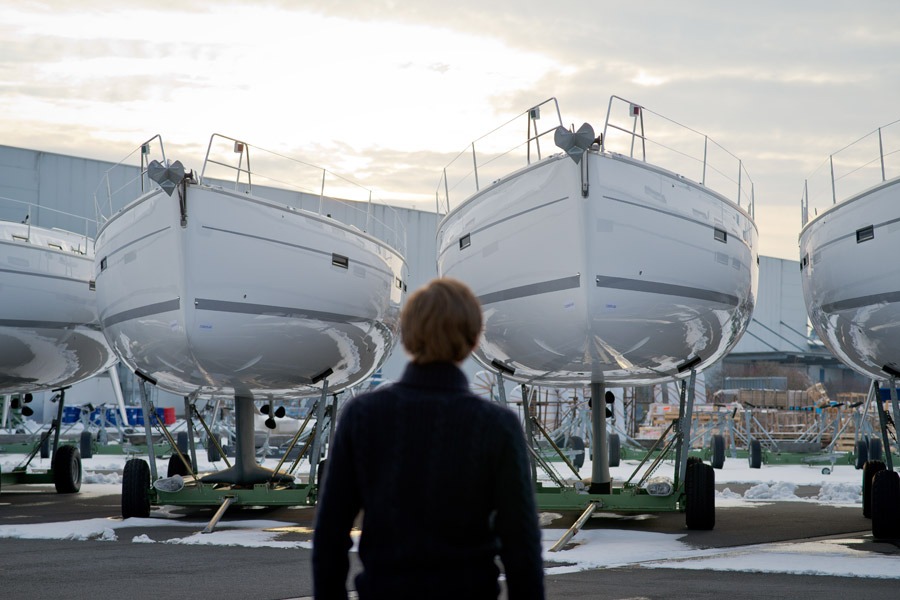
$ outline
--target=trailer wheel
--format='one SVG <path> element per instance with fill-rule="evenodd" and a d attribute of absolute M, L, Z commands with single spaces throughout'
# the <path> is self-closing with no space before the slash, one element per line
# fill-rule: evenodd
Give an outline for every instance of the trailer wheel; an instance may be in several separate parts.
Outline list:
<path fill-rule="evenodd" d="M 209 436 L 207 440 L 207 458 L 209 462 L 216 462 L 221 460 L 221 456 L 219 451 L 212 436 Z"/>
<path fill-rule="evenodd" d="M 127 461 L 123 470 L 121 506 L 123 518 L 138 517 L 145 518 L 149 516 L 150 510 L 150 473 L 149 464 L 142 459 L 133 458 Z"/>
<path fill-rule="evenodd" d="M 620 438 L 618 434 L 611 434 L 608 438 L 608 444 L 609 446 L 608 451 L 609 467 L 616 467 L 620 465 L 621 457 L 621 449 Z"/>
<path fill-rule="evenodd" d="M 884 469 L 876 473 L 872 482 L 871 504 L 872 526 L 872 534 L 875 539 L 897 539 L 900 535 L 900 515 L 897 510 L 900 506 L 900 476 L 897 472 Z"/>
<path fill-rule="evenodd" d="M 856 459 L 855 464 L 855 469 L 862 469 L 868 460 L 868 442 L 864 439 L 858 439 L 855 445 L 855 455 Z"/>
<path fill-rule="evenodd" d="M 178 449 L 185 455 L 188 451 L 188 435 L 186 431 L 181 431 L 177 433 L 176 440 L 176 445 Z"/>
<path fill-rule="evenodd" d="M 687 529 L 695 530 L 712 530 L 715 525 L 715 490 L 714 485 L 715 473 L 713 467 L 704 463 L 697 461 L 688 464 L 685 479 L 685 499 L 686 503 L 685 512 Z"/>
<path fill-rule="evenodd" d="M 82 458 L 92 458 L 93 453 L 92 450 L 93 439 L 90 431 L 82 431 L 80 435 L 79 442 L 80 453 Z"/>
<path fill-rule="evenodd" d="M 171 477 L 175 475 L 179 475 L 183 477 L 189 475 L 189 470 L 177 453 L 171 455 L 169 458 L 167 472 L 167 477 Z M 185 454 L 184 458 L 190 465 L 191 461 L 189 456 Z"/>
<path fill-rule="evenodd" d="M 875 475 L 879 472 L 886 469 L 884 462 L 880 461 L 867 461 L 863 467 L 862 495 L 863 515 L 866 518 L 871 518 L 872 494 L 872 485 Z"/>
<path fill-rule="evenodd" d="M 871 437 L 868 443 L 868 459 L 873 460 L 882 460 L 882 439 L 875 437 Z"/>
<path fill-rule="evenodd" d="M 574 454 L 572 458 L 572 463 L 578 470 L 584 465 L 585 459 L 585 444 L 583 439 L 578 436 L 569 436 L 569 437 L 565 444 L 566 449 L 570 449 L 574 451 Z"/>
<path fill-rule="evenodd" d="M 54 484 L 57 492 L 61 494 L 77 493 L 80 490 L 82 478 L 82 472 L 81 457 L 78 448 L 72 445 L 60 445 L 54 455 L 51 466 Z"/>
<path fill-rule="evenodd" d="M 762 462 L 762 453 L 761 444 L 759 440 L 754 439 L 750 441 L 748 457 L 749 463 L 749 467 L 752 469 L 760 469 Z"/>
<path fill-rule="evenodd" d="M 725 441 L 724 436 L 717 434 L 711 437 L 711 451 L 712 458 L 710 462 L 713 468 L 718 469 L 722 469 L 725 461 Z"/>

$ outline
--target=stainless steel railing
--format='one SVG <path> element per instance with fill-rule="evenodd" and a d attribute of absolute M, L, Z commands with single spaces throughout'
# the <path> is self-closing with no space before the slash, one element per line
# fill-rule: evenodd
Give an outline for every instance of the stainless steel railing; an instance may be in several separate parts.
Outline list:
<path fill-rule="evenodd" d="M 814 217 L 829 207 L 855 196 L 868 189 L 900 175 L 900 118 L 872 131 L 831 154 L 811 173 L 804 180 L 804 185 L 801 197 L 801 218 L 802 226 L 806 225 L 810 219 L 810 211 Z"/>
<path fill-rule="evenodd" d="M 754 184 L 741 160 L 707 135 L 673 121 L 640 105 L 617 96 L 611 96 L 600 140 L 600 150 L 625 156 L 661 167 L 716 191 L 745 209 L 752 217 L 755 212 Z M 484 187 L 486 182 L 492 182 L 549 154 L 559 152 L 552 140 L 548 142 L 544 138 L 563 124 L 556 98 L 550 98 L 514 117 L 497 128 L 475 140 L 452 159 L 442 172 L 435 194 L 437 212 L 444 215 Z M 551 113 L 551 118 L 541 121 L 542 113 Z M 527 125 L 522 126 L 523 117 Z"/>

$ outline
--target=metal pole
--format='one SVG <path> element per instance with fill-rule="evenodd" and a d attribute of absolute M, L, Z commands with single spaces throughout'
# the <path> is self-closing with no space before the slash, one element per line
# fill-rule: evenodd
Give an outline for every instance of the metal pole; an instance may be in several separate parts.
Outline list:
<path fill-rule="evenodd" d="M 755 218 L 755 185 L 752 181 L 751 183 L 750 206 L 750 212 L 751 217 Z"/>
<path fill-rule="evenodd" d="M 196 447 L 194 441 L 194 431 L 191 406 L 189 396 L 184 396 L 184 406 L 188 443 L 188 447 L 193 467 L 196 471 L 198 464 L 196 453 Z"/>
<path fill-rule="evenodd" d="M 326 172 L 323 168 L 323 172 L 321 184 L 319 202 L 319 208 L 318 213 L 321 217 L 323 211 L 324 191 L 326 175 Z"/>
<path fill-rule="evenodd" d="M 473 164 L 475 184 L 476 186 L 476 191 L 479 191 L 480 189 L 477 170 L 477 159 L 474 145 L 473 141 L 471 145 L 472 150 Z"/>
<path fill-rule="evenodd" d="M 898 403 L 898 397 L 896 387 L 896 381 L 895 377 L 890 377 L 890 395 L 891 399 L 894 423 L 895 423 L 895 435 L 896 433 L 896 424 L 900 422 L 900 403 Z M 884 447 L 885 452 L 888 456 L 891 454 L 890 441 L 886 439 Z"/>
<path fill-rule="evenodd" d="M 591 391 L 592 423 L 592 481 L 588 492 L 592 494 L 611 494 L 611 479 L 609 471 L 608 437 L 606 427 L 606 412 L 605 387 L 602 382 L 591 382 L 590 387 Z"/>
<path fill-rule="evenodd" d="M 533 109 L 529 109 L 529 117 L 527 121 L 527 129 L 526 138 L 527 142 L 526 149 L 526 164 L 529 165 L 531 164 L 531 129 L 533 118 Z M 535 125 L 535 135 L 537 132 L 536 123 Z"/>
<path fill-rule="evenodd" d="M 109 377 L 111 382 L 121 418 L 121 422 L 126 426 L 129 426 L 127 412 L 124 402 L 124 398 L 117 369 L 117 364 L 113 364 L 107 371 Z"/>
<path fill-rule="evenodd" d="M 7 425 L 10 407 L 11 399 L 9 395 L 2 395 L 3 401 L 2 416 L 0 416 L 0 429 L 6 429 Z"/>
<path fill-rule="evenodd" d="M 150 408 L 149 393 L 146 388 L 146 381 L 141 377 L 139 383 L 141 399 L 141 404 L 145 430 L 145 438 L 148 450 L 149 463 L 151 472 L 151 481 L 155 481 L 158 477 L 155 450 L 153 443 L 150 425 Z"/>
<path fill-rule="evenodd" d="M 331 414 L 329 435 L 328 439 L 329 449 L 330 451 L 330 443 L 334 438 L 336 427 L 338 409 L 339 403 L 339 399 L 337 394 L 334 394 L 333 396 L 331 408 Z"/>
<path fill-rule="evenodd" d="M 885 174 L 884 157 L 882 138 L 881 132 L 881 128 L 879 126 L 878 131 L 879 150 L 881 169 L 882 177 L 882 181 L 886 180 Z"/>
<path fill-rule="evenodd" d="M 534 442 L 533 431 L 531 425 L 531 416 L 530 405 L 528 395 L 528 390 L 525 384 L 521 384 L 520 390 L 521 388 L 524 427 L 524 431 L 527 443 L 529 448 L 534 448 Z M 532 481 L 537 481 L 537 465 L 533 458 L 530 459 L 532 474 Z"/>
<path fill-rule="evenodd" d="M 443 171 L 444 175 L 444 185 L 445 189 L 446 209 L 448 213 L 450 210 L 449 187 L 447 176 L 446 167 Z M 438 206 L 437 214 L 441 215 L 440 207 Z"/>
<path fill-rule="evenodd" d="M 55 455 L 59 444 L 60 432 L 63 420 L 65 399 L 65 391 L 69 386 L 58 389 L 59 395 L 57 416 L 52 449 L 51 460 Z"/>
<path fill-rule="evenodd" d="M 707 166 L 707 158 L 708 140 L 708 136 L 704 135 L 704 145 L 703 164 L 701 181 L 701 185 L 705 185 L 705 178 Z"/>
<path fill-rule="evenodd" d="M 691 447 L 691 436 L 692 418 L 695 390 L 696 370 L 691 369 L 687 384 L 683 384 L 682 398 L 687 397 L 683 400 L 684 406 L 683 416 L 680 423 L 681 433 L 680 443 L 682 447 L 679 457 L 680 459 L 678 466 L 678 479 L 683 482 L 686 474 L 687 460 Z M 686 388 L 686 394 L 684 392 Z"/>
<path fill-rule="evenodd" d="M 323 436 L 323 423 L 326 405 L 328 401 L 328 379 L 323 380 L 322 396 L 317 406 L 316 419 L 315 439 L 310 454 L 310 466 L 309 485 L 315 485 L 316 481 L 318 463 L 321 450 L 321 439 Z"/>
<path fill-rule="evenodd" d="M 836 186 L 834 177 L 833 156 L 832 154 L 829 158 L 831 178 L 833 200 L 833 204 L 836 204 Z"/>
<path fill-rule="evenodd" d="M 801 201 L 801 217 L 802 221 L 801 226 L 805 226 L 808 221 L 808 180 L 804 180 L 804 188 L 803 195 Z"/>
<path fill-rule="evenodd" d="M 890 450 L 889 439 L 886 424 L 886 416 L 880 394 L 880 390 L 876 381 L 873 380 L 873 386 L 875 390 L 875 402 L 878 413 L 883 446 L 886 450 L 885 455 L 885 463 L 887 470 L 893 471 L 892 456 Z"/>

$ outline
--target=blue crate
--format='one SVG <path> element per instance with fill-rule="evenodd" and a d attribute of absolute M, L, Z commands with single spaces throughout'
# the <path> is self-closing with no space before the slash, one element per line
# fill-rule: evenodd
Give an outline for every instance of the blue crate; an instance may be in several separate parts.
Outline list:
<path fill-rule="evenodd" d="M 143 413 L 141 407 L 126 407 L 126 413 L 128 417 L 129 424 L 135 426 L 143 426 L 144 422 Z M 164 408 L 157 408 L 156 411 L 157 418 L 162 422 L 166 423 L 166 414 Z M 157 424 L 155 418 L 153 424 Z"/>
<path fill-rule="evenodd" d="M 117 408 L 108 408 L 96 409 L 90 414 L 90 422 L 95 425 L 102 426 L 114 426 L 121 421 Z"/>
<path fill-rule="evenodd" d="M 890 394 L 890 387 L 879 387 L 880 396 L 883 401 L 887 401 L 891 399 Z M 900 398 L 900 389 L 899 387 L 897 394 L 899 400 Z"/>
<path fill-rule="evenodd" d="M 65 406 L 63 409 L 62 424 L 67 425 L 76 423 L 80 420 L 81 410 L 81 406 Z"/>

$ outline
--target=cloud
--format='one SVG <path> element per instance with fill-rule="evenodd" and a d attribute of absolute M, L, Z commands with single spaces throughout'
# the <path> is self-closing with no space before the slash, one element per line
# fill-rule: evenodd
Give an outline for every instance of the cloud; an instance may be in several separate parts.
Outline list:
<path fill-rule="evenodd" d="M 677 3 L 653 0 L 630 6 L 561 0 L 548 11 L 546 1 L 522 0 L 399 3 L 389 0 L 270 1 L 265 3 L 143 0 L 113 7 L 103 0 L 0 6 L 0 132 L 5 144 L 114 160 L 154 133 L 161 132 L 174 145 L 196 153 L 214 130 L 324 164 L 345 166 L 389 196 L 430 198 L 445 162 L 472 140 L 547 97 L 558 97 L 565 124 L 603 123 L 610 94 L 626 97 L 706 134 L 742 159 L 756 186 L 758 209 L 794 205 L 805 176 L 834 150 L 898 116 L 895 99 L 900 95 L 900 43 L 894 31 L 900 4 L 886 0 L 870 2 L 865 9 L 835 0 L 785 3 L 772 0 L 729 6 L 706 0 Z M 794 246 L 778 246 L 777 256 L 792 255 Z"/>

